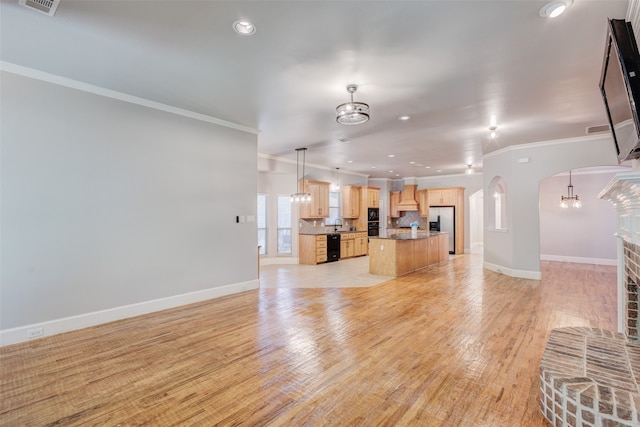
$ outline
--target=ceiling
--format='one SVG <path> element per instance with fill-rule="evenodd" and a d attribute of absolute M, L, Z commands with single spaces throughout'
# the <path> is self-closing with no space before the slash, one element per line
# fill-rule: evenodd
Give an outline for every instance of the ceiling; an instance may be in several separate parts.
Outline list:
<path fill-rule="evenodd" d="M 377 178 L 415 177 L 462 173 L 468 164 L 481 171 L 483 154 L 513 145 L 584 136 L 587 127 L 606 124 L 605 110 L 598 89 L 606 31 L 606 18 L 625 18 L 629 0 L 577 0 L 560 18 L 541 18 L 539 12 L 547 1 L 520 0 L 372 1 L 80 1 L 62 0 L 53 18 L 19 5 L 17 0 L 0 0 L 0 59 L 12 63 L 196 112 L 260 130 L 258 141 L 259 153 L 295 159 L 295 148 L 307 147 L 306 163 L 362 173 Z M 371 105 L 371 120 L 363 125 L 347 126 L 335 122 L 335 106 L 349 100 L 346 84 L 360 85 L 354 99 Z M 239 19 L 250 19 L 258 29 L 252 37 L 234 33 L 232 23 Z M 495 141 L 488 138 L 490 116 L 496 116 L 499 136 Z M 397 120 L 400 115 L 411 115 L 408 121 Z"/>

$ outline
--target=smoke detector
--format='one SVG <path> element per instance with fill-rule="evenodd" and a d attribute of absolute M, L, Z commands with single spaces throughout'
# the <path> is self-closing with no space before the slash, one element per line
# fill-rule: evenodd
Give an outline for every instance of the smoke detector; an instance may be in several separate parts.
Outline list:
<path fill-rule="evenodd" d="M 19 0 L 19 4 L 26 7 L 33 9 L 46 14 L 53 17 L 61 0 Z"/>

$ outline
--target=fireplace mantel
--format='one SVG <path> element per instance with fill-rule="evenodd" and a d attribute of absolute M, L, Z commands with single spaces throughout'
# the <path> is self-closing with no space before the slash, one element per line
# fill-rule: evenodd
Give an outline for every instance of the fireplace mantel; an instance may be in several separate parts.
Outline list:
<path fill-rule="evenodd" d="M 599 198 L 611 202 L 618 213 L 618 236 L 629 243 L 640 245 L 640 172 L 617 173 L 607 186 L 599 193 Z"/>

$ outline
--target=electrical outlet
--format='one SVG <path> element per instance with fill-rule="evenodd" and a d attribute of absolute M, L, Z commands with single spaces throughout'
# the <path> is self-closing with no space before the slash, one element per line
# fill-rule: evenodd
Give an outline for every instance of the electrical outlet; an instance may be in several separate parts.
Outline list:
<path fill-rule="evenodd" d="M 38 328 L 34 329 L 28 330 L 27 337 L 29 339 L 33 339 L 41 337 L 44 335 L 43 330 L 43 328 Z"/>

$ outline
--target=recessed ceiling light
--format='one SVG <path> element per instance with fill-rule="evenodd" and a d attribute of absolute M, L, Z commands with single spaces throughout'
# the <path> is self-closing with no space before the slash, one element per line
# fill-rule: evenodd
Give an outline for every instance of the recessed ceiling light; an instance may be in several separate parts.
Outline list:
<path fill-rule="evenodd" d="M 410 161 L 412 162 L 408 162 L 413 165 L 413 164 L 417 163 L 414 161 Z"/>
<path fill-rule="evenodd" d="M 401 175 L 399 174 L 394 175 L 397 177 L 398 177 Z"/>
<path fill-rule="evenodd" d="M 348 160 L 347 163 L 352 163 L 353 161 L 352 160 Z"/>
<path fill-rule="evenodd" d="M 394 171 L 393 170 L 389 170 L 389 173 L 393 173 Z"/>
<path fill-rule="evenodd" d="M 255 33 L 256 32 L 256 28 L 254 24 L 249 21 L 245 20 L 238 20 L 233 23 L 233 29 L 238 33 L 242 35 L 251 35 Z"/>
<path fill-rule="evenodd" d="M 438 173 L 442 172 L 442 170 L 437 170 Z"/>
<path fill-rule="evenodd" d="M 393 154 L 389 154 L 388 157 L 391 158 L 395 157 L 395 155 Z"/>
<path fill-rule="evenodd" d="M 411 117 L 407 115 L 401 115 L 403 116 L 399 116 L 398 119 L 399 120 L 403 121 L 407 121 L 411 119 Z"/>
<path fill-rule="evenodd" d="M 371 169 L 375 169 L 377 167 L 375 166 L 371 166 Z"/>
<path fill-rule="evenodd" d="M 553 0 L 541 8 L 539 14 L 542 17 L 554 18 L 562 14 L 566 9 L 572 5 L 573 0 Z"/>
<path fill-rule="evenodd" d="M 429 166 L 425 166 L 426 169 L 432 168 Z"/>

